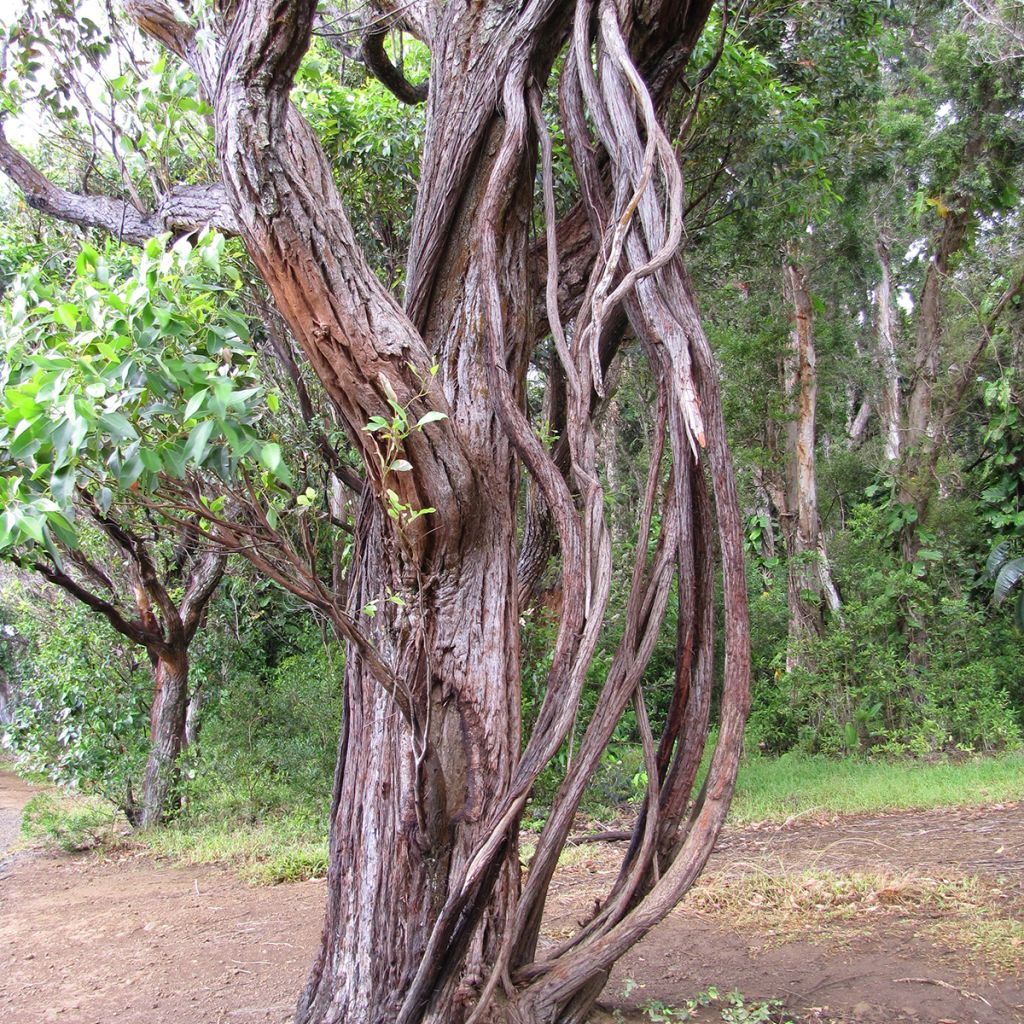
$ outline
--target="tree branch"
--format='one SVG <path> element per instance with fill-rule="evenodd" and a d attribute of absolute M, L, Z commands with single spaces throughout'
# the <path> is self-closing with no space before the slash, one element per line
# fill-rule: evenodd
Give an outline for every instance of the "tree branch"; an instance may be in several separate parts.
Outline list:
<path fill-rule="evenodd" d="M 53 584 L 59 587 L 74 598 L 105 617 L 115 630 L 130 640 L 148 649 L 158 646 L 162 646 L 163 638 L 150 632 L 139 622 L 127 619 L 123 615 L 113 604 L 99 597 L 84 587 L 63 571 L 44 562 L 33 562 L 31 568 Z"/>
<path fill-rule="evenodd" d="M 235 218 L 229 209 L 222 185 L 179 186 L 162 196 L 153 211 L 142 211 L 126 200 L 113 197 L 75 193 L 57 186 L 9 143 L 0 121 L 0 170 L 20 187 L 29 206 L 52 217 L 87 228 L 100 228 L 116 239 L 137 246 L 166 231 L 187 232 L 211 225 L 226 234 L 236 234 Z"/>
<path fill-rule="evenodd" d="M 367 69 L 397 98 L 407 104 L 414 105 L 424 102 L 428 94 L 428 83 L 424 82 L 416 85 L 410 83 L 388 57 L 383 44 L 387 31 L 374 24 L 365 26 L 362 34 L 360 56 Z"/>
<path fill-rule="evenodd" d="M 193 565 L 187 588 L 180 604 L 180 616 L 182 621 L 186 644 L 191 642 L 201 621 L 207 605 L 220 582 L 224 574 L 227 558 L 221 551 L 207 550 Z"/>

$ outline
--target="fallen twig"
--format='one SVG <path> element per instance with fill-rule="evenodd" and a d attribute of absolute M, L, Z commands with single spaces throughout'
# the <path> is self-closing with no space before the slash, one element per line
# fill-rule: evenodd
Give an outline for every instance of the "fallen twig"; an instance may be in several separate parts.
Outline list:
<path fill-rule="evenodd" d="M 960 988 L 949 983 L 938 979 L 908 977 L 906 978 L 893 979 L 895 983 L 908 983 L 931 984 L 954 992 L 965 998 L 975 999 L 981 1001 L 987 1006 L 991 1007 L 991 1003 L 981 995 L 965 989 Z"/>

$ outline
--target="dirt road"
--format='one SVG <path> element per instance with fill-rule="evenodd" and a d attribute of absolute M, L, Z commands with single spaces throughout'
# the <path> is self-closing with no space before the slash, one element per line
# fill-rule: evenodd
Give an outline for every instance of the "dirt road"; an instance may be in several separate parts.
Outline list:
<path fill-rule="evenodd" d="M 10 772 L 0 770 L 0 865 L 3 864 L 8 850 L 16 841 L 19 835 L 22 811 L 37 789 Z"/>
<path fill-rule="evenodd" d="M 959 930 L 945 939 L 941 927 L 963 909 L 927 898 L 922 905 L 855 904 L 850 919 L 831 919 L 828 911 L 800 911 L 782 928 L 772 913 L 760 918 L 756 891 L 747 909 L 744 884 L 774 873 L 877 871 L 981 878 L 1000 921 L 1022 919 L 1021 864 L 1024 860 L 1024 811 L 1016 806 L 884 816 L 731 832 L 716 855 L 711 881 L 622 962 L 605 992 L 603 1021 L 618 1009 L 629 1022 L 653 1019 L 637 1009 L 649 999 L 675 1005 L 709 985 L 740 990 L 750 999 L 784 999 L 793 1021 L 807 1022 L 1009 1024 L 1024 1020 L 1024 987 L 1011 955 L 997 974 Z M 7 1024 L 65 1021 L 81 1024 L 248 1024 L 288 1021 L 319 936 L 323 899 L 322 880 L 253 889 L 224 869 L 173 867 L 136 852 L 104 859 L 91 855 L 35 855 L 10 862 L 0 878 L 0 1018 Z M 555 905 L 544 930 L 552 941 L 582 917 L 612 876 L 614 849 L 608 845 L 583 849 L 557 876 Z M 17 805 L 17 783 L 0 776 L 0 812 Z M 730 894 L 723 908 L 713 905 L 719 893 Z"/>

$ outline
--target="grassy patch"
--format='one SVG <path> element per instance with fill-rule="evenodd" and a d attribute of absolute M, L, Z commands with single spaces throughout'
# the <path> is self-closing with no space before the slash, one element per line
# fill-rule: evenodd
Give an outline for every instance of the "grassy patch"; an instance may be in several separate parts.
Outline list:
<path fill-rule="evenodd" d="M 844 814 L 969 805 L 1024 800 L 1024 753 L 1014 752 L 997 756 L 973 757 L 958 761 L 942 760 L 933 762 L 850 759 L 841 760 L 792 752 L 777 758 L 754 756 L 743 761 L 729 820 L 735 824 L 786 820 L 792 817 L 817 812 Z"/>
<path fill-rule="evenodd" d="M 969 949 L 975 954 L 972 963 L 998 975 L 1010 974 L 1019 977 L 1024 973 L 1024 922 L 1015 918 L 981 916 L 942 921 L 928 929 L 942 944 L 956 950 Z"/>
<path fill-rule="evenodd" d="M 51 792 L 47 792 L 34 796 L 24 808 L 21 827 L 22 838 L 28 843 L 46 848 L 59 848 L 68 852 L 78 852 L 106 845 L 119 840 L 120 814 L 110 803 L 97 797 L 83 797 Z"/>
<path fill-rule="evenodd" d="M 712 875 L 703 877 L 689 894 L 687 906 L 709 916 L 724 918 L 730 928 L 746 928 L 775 942 L 806 941 L 842 941 L 892 927 L 893 918 L 918 921 L 923 930 L 937 941 L 937 945 L 963 956 L 965 950 L 974 951 L 970 962 L 982 972 L 1018 975 L 1024 974 L 1024 922 L 1006 915 L 1004 893 L 976 877 L 933 877 L 910 872 L 902 873 L 861 871 L 843 872 L 807 870 L 780 873 L 754 872 L 738 876 Z M 938 921 L 920 924 L 921 915 Z"/>
<path fill-rule="evenodd" d="M 863 921 L 867 915 L 884 913 L 888 909 L 942 910 L 984 905 L 986 891 L 976 878 L 934 878 L 912 874 L 860 871 L 846 873 L 808 870 L 781 873 L 755 872 L 739 876 L 707 876 L 696 885 L 688 899 L 689 905 L 703 912 L 726 915 L 733 924 L 765 924 L 767 920 L 780 933 L 811 927 L 816 928 L 827 922 L 856 919 Z"/>
<path fill-rule="evenodd" d="M 306 815 L 291 815 L 271 818 L 251 825 L 219 822 L 199 824 L 186 820 L 141 834 L 138 839 L 156 854 L 189 864 L 226 863 L 238 868 L 241 875 L 255 884 L 273 884 L 286 881 L 297 881 L 325 875 L 327 863 L 327 842 L 323 826 Z"/>

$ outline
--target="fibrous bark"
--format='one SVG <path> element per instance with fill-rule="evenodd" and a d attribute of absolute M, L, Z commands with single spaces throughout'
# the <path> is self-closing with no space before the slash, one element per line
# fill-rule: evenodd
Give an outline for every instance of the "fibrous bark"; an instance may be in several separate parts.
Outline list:
<path fill-rule="evenodd" d="M 300 1024 L 457 1024 L 502 1020 L 547 1024 L 585 1020 L 613 963 L 671 909 L 701 871 L 723 823 L 735 780 L 749 698 L 749 645 L 741 525 L 712 357 L 680 246 L 683 236 L 683 180 L 661 118 L 707 19 L 711 2 L 614 3 L 609 0 L 493 0 L 480 4 L 370 4 L 368 21 L 411 30 L 432 49 L 426 129 L 403 305 L 381 285 L 359 248 L 322 148 L 287 97 L 316 20 L 315 0 L 219 0 L 200 29 L 160 0 L 128 0 L 136 23 L 191 66 L 213 106 L 224 193 L 237 231 L 366 467 L 345 607 L 305 571 L 301 584 L 255 544 L 247 554 L 328 614 L 348 643 L 343 726 L 332 807 L 327 910 L 322 944 L 297 1009 Z M 651 367 L 658 424 L 639 523 L 623 637 L 584 735 L 538 841 L 528 877 L 521 879 L 517 827 L 535 781 L 569 735 L 605 620 L 613 573 L 594 412 L 608 396 L 604 378 L 627 324 Z M 556 949 L 540 946 L 540 925 L 551 877 L 582 795 L 622 714 L 632 706 L 641 725 L 649 781 L 646 803 L 617 882 L 581 932 Z M 557 541 L 564 600 L 543 700 L 529 736 L 520 735 L 519 600 L 516 521 L 522 467 Z M 564 385 L 564 429 L 553 449 L 538 437 L 523 410 L 526 372 L 539 334 L 549 334 Z M 649 722 L 639 683 L 660 631 L 674 582 L 679 602 L 677 681 L 667 721 Z M 716 559 L 723 572 L 725 637 L 718 743 L 701 793 L 692 793 L 706 738 L 711 704 Z M 580 194 L 572 213 L 556 222 L 552 149 L 542 102 L 555 91 Z M 384 456 L 378 436 L 363 429 L 372 417 L 392 418 L 396 408 L 425 426 L 402 435 L 402 470 Z M 372 69 L 400 96 L 405 88 L 384 65 L 372 30 L 364 35 Z M 531 239 L 535 182 L 539 179 L 545 236 L 541 247 Z M 227 540 L 265 527 L 214 524 Z"/>

